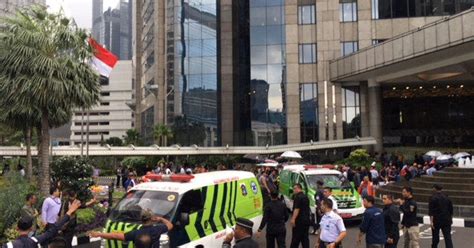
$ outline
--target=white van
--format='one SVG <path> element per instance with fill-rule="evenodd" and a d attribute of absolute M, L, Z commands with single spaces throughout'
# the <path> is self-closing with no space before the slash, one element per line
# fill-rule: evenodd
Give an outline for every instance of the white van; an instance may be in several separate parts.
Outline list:
<path fill-rule="evenodd" d="M 145 177 L 156 181 L 139 184 L 129 190 L 124 197 L 112 210 L 105 228 L 105 232 L 127 232 L 141 228 L 140 215 L 142 209 L 149 209 L 155 214 L 171 220 L 174 225 L 174 229 L 160 238 L 161 247 L 220 247 L 227 233 L 231 232 L 238 217 L 248 218 L 254 222 L 254 232 L 256 232 L 262 220 L 262 214 L 263 200 L 257 180 L 253 173 L 241 171 L 217 171 L 192 175 L 179 174 L 171 175 L 149 175 Z M 119 241 L 107 240 L 106 247 L 113 248 L 134 248 L 132 243 L 123 243 Z"/>

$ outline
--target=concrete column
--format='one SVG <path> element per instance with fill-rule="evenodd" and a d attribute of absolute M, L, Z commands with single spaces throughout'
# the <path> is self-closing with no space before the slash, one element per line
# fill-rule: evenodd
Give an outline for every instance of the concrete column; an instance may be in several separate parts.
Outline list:
<path fill-rule="evenodd" d="M 334 140 L 334 135 L 335 137 L 334 130 L 334 117 L 333 98 L 333 85 L 331 82 L 327 82 L 327 107 L 328 107 L 327 111 L 328 131 L 328 140 Z"/>
<path fill-rule="evenodd" d="M 233 31 L 232 24 L 233 20 L 232 9 L 232 1 L 219 1 L 220 7 L 220 23 L 219 27 L 220 37 L 220 55 L 221 89 L 220 95 L 221 101 L 220 111 L 221 117 L 221 121 L 220 125 L 221 129 L 221 142 L 223 146 L 228 145 L 234 145 L 234 110 L 233 106 L 234 98 L 234 94 L 233 90 L 234 84 L 233 43 Z"/>
<path fill-rule="evenodd" d="M 368 105 L 370 114 L 369 115 L 369 128 L 370 136 L 374 138 L 377 143 L 374 147 L 374 152 L 382 153 L 383 149 L 382 122 L 382 91 L 379 83 L 374 80 L 376 79 L 370 78 L 368 81 Z"/>
<path fill-rule="evenodd" d="M 367 101 L 368 101 L 368 92 L 367 82 L 360 82 L 360 104 L 361 110 L 360 108 L 361 114 L 361 136 L 364 137 L 368 137 L 370 136 L 369 127 L 369 113 Z"/>
<path fill-rule="evenodd" d="M 318 82 L 318 107 L 319 127 L 319 141 L 323 141 L 326 140 L 327 134 L 326 118 L 325 99 L 324 82 Z"/>
<path fill-rule="evenodd" d="M 336 137 L 338 140 L 343 139 L 343 129 L 342 110 L 342 90 L 341 83 L 335 83 L 335 111 L 334 109 L 336 116 Z"/>

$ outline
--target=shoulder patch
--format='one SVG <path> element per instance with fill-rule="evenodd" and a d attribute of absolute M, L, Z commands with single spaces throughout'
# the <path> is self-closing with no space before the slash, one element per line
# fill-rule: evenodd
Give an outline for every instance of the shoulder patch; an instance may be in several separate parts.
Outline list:
<path fill-rule="evenodd" d="M 255 182 L 253 180 L 251 183 L 251 188 L 254 194 L 257 194 L 258 192 L 258 188 Z"/>
<path fill-rule="evenodd" d="M 413 212 L 415 211 L 415 206 L 414 205 L 410 205 L 410 211 Z"/>
<path fill-rule="evenodd" d="M 248 194 L 246 187 L 246 186 L 243 182 L 240 186 L 242 195 L 245 196 Z"/>

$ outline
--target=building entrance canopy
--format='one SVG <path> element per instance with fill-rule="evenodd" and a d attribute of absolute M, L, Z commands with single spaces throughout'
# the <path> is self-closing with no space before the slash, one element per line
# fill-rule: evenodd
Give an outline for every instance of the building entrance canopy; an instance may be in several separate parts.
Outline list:
<path fill-rule="evenodd" d="M 362 130 L 363 134 L 369 135 L 377 140 L 376 151 L 383 152 L 383 146 L 412 146 L 471 147 L 474 140 L 473 120 L 474 96 L 474 24 L 474 7 L 464 12 L 450 16 L 400 35 L 379 44 L 358 51 L 350 55 L 336 59 L 330 63 L 330 73 L 331 81 L 338 82 L 344 87 L 360 81 L 362 95 L 367 94 L 367 98 L 361 98 L 361 104 L 363 113 L 361 117 L 362 127 L 368 127 L 367 131 Z"/>
<path fill-rule="evenodd" d="M 417 29 L 402 34 L 377 45 L 362 49 L 350 55 L 331 61 L 330 66 L 330 73 L 331 81 L 343 82 L 366 81 L 370 79 L 378 83 L 397 82 L 411 82 L 415 81 L 426 82 L 453 80 L 462 81 L 473 80 L 474 62 L 474 19 L 474 8 L 455 15 L 446 17 Z"/>

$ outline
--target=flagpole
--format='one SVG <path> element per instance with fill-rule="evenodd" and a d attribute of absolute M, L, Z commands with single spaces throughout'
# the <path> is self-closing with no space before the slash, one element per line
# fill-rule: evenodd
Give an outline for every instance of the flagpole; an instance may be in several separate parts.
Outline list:
<path fill-rule="evenodd" d="M 84 108 L 82 108 L 81 115 L 81 157 L 83 156 L 84 148 L 83 150 L 84 144 L 84 136 L 83 138 L 84 134 Z"/>
<path fill-rule="evenodd" d="M 86 156 L 88 159 L 89 155 L 89 131 L 90 117 L 90 113 L 88 108 L 87 110 L 87 119 L 86 136 Z"/>

